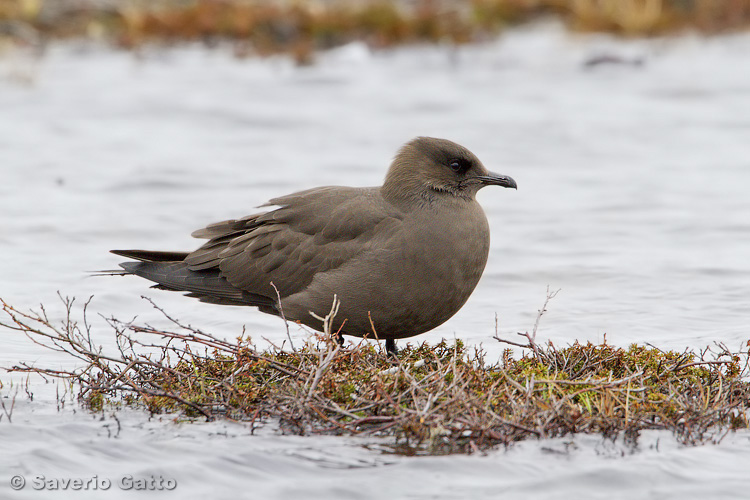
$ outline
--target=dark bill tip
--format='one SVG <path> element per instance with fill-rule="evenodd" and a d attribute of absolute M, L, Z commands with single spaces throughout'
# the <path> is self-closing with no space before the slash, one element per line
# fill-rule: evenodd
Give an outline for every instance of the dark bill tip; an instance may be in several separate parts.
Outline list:
<path fill-rule="evenodd" d="M 502 187 L 517 189 L 517 183 L 512 177 L 489 172 L 488 175 L 482 176 L 478 176 L 477 179 L 481 181 L 485 185 L 493 185 L 504 186 Z"/>

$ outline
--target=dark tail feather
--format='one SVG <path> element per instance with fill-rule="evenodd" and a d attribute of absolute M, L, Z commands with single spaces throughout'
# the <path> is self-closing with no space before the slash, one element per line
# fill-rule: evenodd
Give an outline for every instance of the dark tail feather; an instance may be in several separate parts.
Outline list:
<path fill-rule="evenodd" d="M 110 253 L 144 262 L 181 262 L 187 257 L 188 253 L 186 252 L 175 252 L 159 251 L 139 250 L 133 249 L 131 250 L 110 250 Z"/>
<path fill-rule="evenodd" d="M 93 277 L 106 276 L 122 276 L 132 274 L 122 269 L 113 270 L 109 270 L 87 271 L 91 273 L 89 276 Z"/>
<path fill-rule="evenodd" d="M 251 306 L 258 306 L 265 312 L 276 311 L 276 303 L 274 299 L 261 295 L 247 292 L 233 286 L 216 270 L 190 271 L 186 263 L 170 261 L 143 261 L 139 262 L 127 262 L 120 264 L 126 273 L 133 274 L 157 283 L 154 288 L 189 292 L 189 296 L 198 298 L 202 301 L 219 304 Z M 166 252 L 146 252 L 136 251 L 138 255 L 149 254 L 169 254 Z M 184 255 L 173 253 L 171 255 Z"/>

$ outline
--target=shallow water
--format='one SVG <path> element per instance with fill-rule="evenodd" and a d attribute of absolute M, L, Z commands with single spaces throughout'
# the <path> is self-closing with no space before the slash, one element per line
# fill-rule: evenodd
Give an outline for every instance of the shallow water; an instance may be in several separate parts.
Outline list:
<path fill-rule="evenodd" d="M 110 248 L 193 249 L 190 232 L 214 221 L 246 215 L 270 197 L 321 184 L 379 185 L 396 148 L 416 134 L 450 138 L 472 149 L 491 170 L 514 176 L 520 190 L 487 189 L 479 194 L 492 229 L 492 248 L 486 273 L 467 305 L 451 320 L 418 340 L 459 337 L 496 355 L 502 347 L 493 340 L 496 314 L 500 333 L 509 337 L 532 326 L 548 286 L 561 289 L 542 321 L 539 335 L 559 343 L 603 339 L 617 345 L 646 341 L 663 348 L 703 347 L 717 340 L 735 349 L 750 336 L 750 196 L 750 84 L 749 35 L 620 42 L 605 36 L 571 36 L 552 25 L 512 30 L 494 42 L 471 47 L 416 47 L 373 53 L 357 43 L 319 55 L 316 65 L 299 69 L 284 58 L 236 60 L 228 50 L 194 47 L 126 53 L 78 45 L 54 45 L 38 62 L 17 55 L 0 57 L 0 297 L 22 309 L 43 303 L 53 317 L 63 312 L 56 292 L 83 300 L 94 294 L 90 309 L 98 343 L 111 342 L 111 333 L 96 314 L 160 323 L 164 320 L 140 296 L 146 294 L 174 316 L 221 336 L 234 337 L 244 328 L 258 341 L 282 342 L 287 334 L 279 320 L 248 309 L 200 304 L 174 293 L 150 290 L 136 278 L 91 278 L 87 271 L 115 268 L 120 259 L 107 253 Z M 172 495 L 226 497 L 253 486 L 259 498 L 495 498 L 501 491 L 515 498 L 742 498 L 749 486 L 750 441 L 747 434 L 730 435 L 721 445 L 687 449 L 675 445 L 666 433 L 647 433 L 637 453 L 626 452 L 595 437 L 526 443 L 482 457 L 400 458 L 355 439 L 281 437 L 270 428 L 250 437 L 248 427 L 224 423 L 192 425 L 153 420 L 135 411 L 118 412 L 119 423 L 72 410 L 57 411 L 54 386 L 33 383 L 33 402 L 18 394 L 11 424 L 0 420 L 0 497 L 31 497 L 40 491 L 10 492 L 7 479 L 14 474 L 82 477 L 162 474 L 178 481 Z M 0 367 L 31 360 L 46 366 L 70 366 L 70 360 L 40 349 L 13 332 L 1 331 Z M 615 64 L 584 68 L 586 59 L 603 54 L 644 59 L 643 65 Z M 2 395 L 12 394 L 21 377 L 4 373 Z M 134 494 L 113 485 L 106 498 Z M 292 327 L 292 338 L 300 341 L 308 334 Z"/>

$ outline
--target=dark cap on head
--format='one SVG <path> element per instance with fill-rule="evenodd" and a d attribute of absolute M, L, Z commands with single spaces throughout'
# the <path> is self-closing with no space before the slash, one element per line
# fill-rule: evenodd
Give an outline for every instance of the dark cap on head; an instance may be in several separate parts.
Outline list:
<path fill-rule="evenodd" d="M 435 196 L 441 194 L 473 200 L 478 190 L 487 185 L 497 185 L 505 187 L 517 188 L 516 182 L 510 177 L 493 173 L 486 169 L 480 160 L 470 151 L 464 147 L 449 140 L 429 137 L 419 137 L 407 143 L 400 149 L 390 166 L 382 188 L 383 196 L 387 199 L 393 200 L 423 198 L 431 199 Z"/>

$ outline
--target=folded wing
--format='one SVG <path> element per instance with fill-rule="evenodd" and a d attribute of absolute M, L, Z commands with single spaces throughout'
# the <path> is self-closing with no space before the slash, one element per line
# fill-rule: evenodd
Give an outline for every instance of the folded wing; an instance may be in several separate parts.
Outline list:
<path fill-rule="evenodd" d="M 276 205 L 280 208 L 238 219 L 220 222 L 194 232 L 193 236 L 209 240 L 189 255 L 169 252 L 121 251 L 115 252 L 142 261 L 122 264 L 125 270 L 156 282 L 160 288 L 186 291 L 204 301 L 227 304 L 257 305 L 265 312 L 275 313 L 277 299 L 300 292 L 310 284 L 317 273 L 324 273 L 338 268 L 360 253 L 370 251 L 375 233 L 382 236 L 390 231 L 374 231 L 379 226 L 398 226 L 401 216 L 380 199 L 377 189 L 371 188 L 324 187 L 300 192 L 270 200 L 267 206 Z"/>

